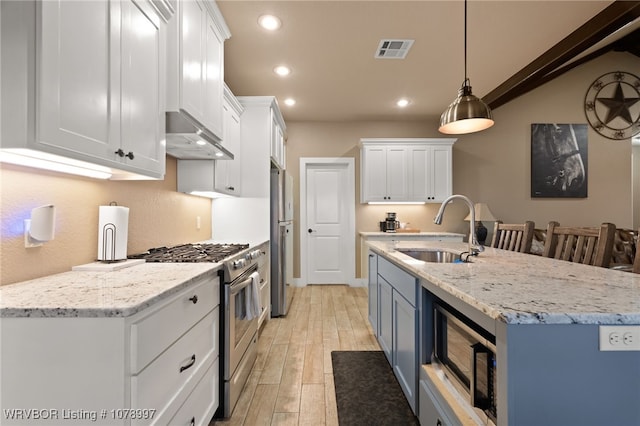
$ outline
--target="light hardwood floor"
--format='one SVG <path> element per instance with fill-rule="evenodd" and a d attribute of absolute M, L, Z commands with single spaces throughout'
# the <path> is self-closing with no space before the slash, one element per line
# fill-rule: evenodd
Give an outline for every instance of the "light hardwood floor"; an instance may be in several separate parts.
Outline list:
<path fill-rule="evenodd" d="M 303 288 L 295 288 L 294 296 L 288 315 L 283 318 L 273 318 L 264 325 L 259 336 L 258 355 L 248 381 L 230 418 L 223 421 L 214 422 L 218 425 L 338 425 L 331 359 L 331 350 L 380 350 L 367 317 L 367 289 L 350 287 L 342 285 L 311 285 Z"/>

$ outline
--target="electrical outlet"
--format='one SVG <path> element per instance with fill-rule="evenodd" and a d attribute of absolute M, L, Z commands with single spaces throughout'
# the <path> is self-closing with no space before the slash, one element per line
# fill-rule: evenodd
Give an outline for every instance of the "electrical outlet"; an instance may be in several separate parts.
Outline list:
<path fill-rule="evenodd" d="M 632 325 L 628 326 L 599 326 L 599 345 L 600 351 L 640 351 L 640 325 Z"/>

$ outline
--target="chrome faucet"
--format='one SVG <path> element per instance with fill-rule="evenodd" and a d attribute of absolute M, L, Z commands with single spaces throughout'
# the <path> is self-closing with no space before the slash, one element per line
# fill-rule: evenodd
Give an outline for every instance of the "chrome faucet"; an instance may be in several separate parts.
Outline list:
<path fill-rule="evenodd" d="M 455 199 L 460 199 L 466 202 L 470 211 L 470 232 L 468 241 L 469 247 L 468 251 L 470 255 L 476 256 L 480 252 L 484 251 L 484 247 L 482 245 L 478 244 L 475 233 L 475 210 L 473 202 L 467 197 L 463 195 L 451 195 L 443 201 L 437 214 L 434 220 L 434 224 L 441 225 L 444 211 L 448 203 Z"/>

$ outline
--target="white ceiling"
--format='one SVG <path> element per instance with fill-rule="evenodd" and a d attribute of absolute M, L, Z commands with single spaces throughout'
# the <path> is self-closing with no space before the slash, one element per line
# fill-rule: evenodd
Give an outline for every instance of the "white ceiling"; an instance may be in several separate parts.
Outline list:
<path fill-rule="evenodd" d="M 236 96 L 276 95 L 286 121 L 420 120 L 438 117 L 454 98 L 464 79 L 464 2 L 460 0 L 434 1 L 271 1 L 217 0 L 218 5 L 233 36 L 225 43 L 225 80 Z M 484 96 L 612 3 L 608 1 L 590 0 L 555 1 L 546 0 L 524 1 L 498 1 L 470 0 L 468 6 L 468 73 L 475 96 Z M 373 59 L 378 45 L 383 38 L 412 39 L 416 40 L 405 60 Z M 265 13 L 277 15 L 282 21 L 282 29 L 271 33 L 257 26 L 257 18 Z M 276 75 L 272 68 L 282 64 L 288 65 L 293 71 L 286 79 Z M 411 104 L 402 110 L 394 104 L 401 96 L 410 99 Z M 295 107 L 286 107 L 283 102 L 288 96 L 297 100 Z"/>

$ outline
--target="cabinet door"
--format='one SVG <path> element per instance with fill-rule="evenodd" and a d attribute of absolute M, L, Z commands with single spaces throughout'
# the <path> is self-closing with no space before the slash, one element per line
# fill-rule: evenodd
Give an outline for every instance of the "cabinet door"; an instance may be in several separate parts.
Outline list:
<path fill-rule="evenodd" d="M 448 196 L 452 195 L 452 150 L 451 146 L 434 146 L 432 149 L 431 172 L 432 182 L 431 187 L 432 189 L 430 201 L 441 202 L 445 200 Z"/>
<path fill-rule="evenodd" d="M 180 106 L 199 121 L 204 123 L 205 113 L 205 95 L 204 90 L 205 64 L 207 15 L 205 5 L 200 0 L 182 1 L 179 4 L 181 8 L 181 54 L 181 72 L 182 86 Z"/>
<path fill-rule="evenodd" d="M 119 3 L 121 9 L 121 74 L 122 150 L 134 158 L 121 157 L 121 161 L 129 168 L 139 169 L 143 172 L 151 172 L 160 177 L 164 176 L 165 164 L 165 148 L 163 144 L 165 127 L 163 62 L 164 42 L 164 25 L 146 2 L 124 1 Z"/>
<path fill-rule="evenodd" d="M 368 261 L 368 313 L 369 319 L 373 332 L 376 337 L 378 336 L 378 305 L 377 264 L 377 255 L 369 252 Z"/>
<path fill-rule="evenodd" d="M 361 192 L 361 202 L 382 201 L 386 201 L 387 193 L 386 175 L 387 171 L 386 162 L 386 149 L 382 146 L 365 146 L 362 151 L 361 165 L 362 169 L 361 177 L 362 181 Z"/>
<path fill-rule="evenodd" d="M 272 123 L 271 121 L 271 158 L 281 169 L 285 169 L 284 154 L 284 136 L 281 127 L 276 118 L 275 112 L 272 109 L 271 114 Z"/>
<path fill-rule="evenodd" d="M 203 122 L 214 134 L 221 138 L 223 134 L 223 94 L 224 90 L 223 69 L 223 48 L 224 40 L 218 33 L 213 19 L 207 11 L 205 11 L 206 26 L 205 29 L 205 53 L 203 66 L 204 78 L 203 93 L 204 99 Z"/>
<path fill-rule="evenodd" d="M 416 398 L 416 387 L 418 362 L 416 348 L 418 347 L 416 335 L 417 325 L 417 316 L 415 307 L 408 302 L 404 297 L 394 290 L 393 295 L 393 343 L 392 347 L 393 359 L 392 365 L 396 377 L 413 411 L 415 412 Z"/>
<path fill-rule="evenodd" d="M 241 128 L 240 117 L 233 109 L 229 102 L 225 100 L 223 104 L 224 121 L 222 142 L 225 147 L 234 154 L 234 160 L 217 160 L 215 163 L 215 191 L 233 195 L 240 195 L 241 163 Z"/>
<path fill-rule="evenodd" d="M 406 147 L 401 146 L 397 147 L 388 147 L 386 153 L 386 193 L 388 201 L 406 201 L 408 194 L 408 184 L 407 151 Z"/>
<path fill-rule="evenodd" d="M 38 92 L 38 104 L 39 128 L 37 145 L 42 145 L 44 150 L 83 160 L 115 158 L 115 152 L 120 145 L 119 132 L 120 101 L 119 96 L 119 61 L 115 60 L 119 47 L 118 25 L 111 25 L 112 21 L 119 22 L 116 6 L 111 7 L 109 2 L 45 1 L 37 3 L 42 13 L 40 34 L 38 39 L 40 56 L 37 64 L 39 81 Z"/>
<path fill-rule="evenodd" d="M 408 148 L 408 152 L 409 192 L 407 201 L 426 202 L 432 201 L 433 197 L 432 178 L 432 151 L 431 147 L 425 146 L 413 146 Z"/>
<path fill-rule="evenodd" d="M 379 299 L 378 310 L 378 328 L 379 332 L 378 337 L 378 341 L 386 356 L 391 365 L 393 365 L 392 353 L 393 337 L 393 327 L 392 323 L 393 317 L 393 287 L 381 277 L 378 275 L 378 295 Z"/>

